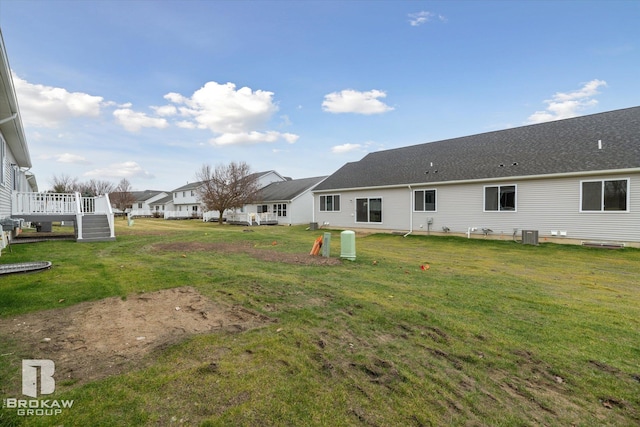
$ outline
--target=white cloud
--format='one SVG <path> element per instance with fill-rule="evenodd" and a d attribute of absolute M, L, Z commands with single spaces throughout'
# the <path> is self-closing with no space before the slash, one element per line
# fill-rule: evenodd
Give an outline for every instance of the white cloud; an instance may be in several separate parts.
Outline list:
<path fill-rule="evenodd" d="M 121 163 L 113 164 L 107 167 L 95 169 L 84 174 L 85 177 L 106 178 L 114 178 L 118 179 L 125 178 L 154 178 L 154 176 L 142 168 L 137 162 L 131 161 Z"/>
<path fill-rule="evenodd" d="M 140 112 L 136 112 L 128 108 L 124 108 L 122 109 L 116 109 L 113 114 L 117 122 L 123 126 L 127 130 L 131 132 L 136 132 L 143 128 L 148 128 L 150 127 L 162 129 L 168 127 L 168 122 L 163 118 L 156 118 L 147 116 L 145 113 Z"/>
<path fill-rule="evenodd" d="M 83 164 L 89 163 L 87 159 L 81 156 L 73 154 L 68 153 L 64 153 L 62 154 L 56 155 L 54 156 L 56 161 L 60 163 Z"/>
<path fill-rule="evenodd" d="M 280 140 L 283 140 L 289 143 L 295 143 L 299 137 L 296 135 L 288 133 L 282 133 L 275 131 L 260 132 L 256 131 L 252 131 L 250 132 L 230 133 L 226 133 L 212 139 L 211 142 L 214 145 L 238 145 L 247 144 L 270 143 L 276 142 Z"/>
<path fill-rule="evenodd" d="M 180 94 L 171 92 L 165 95 L 164 98 L 171 102 L 179 104 L 184 103 L 188 101 L 188 98 L 186 98 Z"/>
<path fill-rule="evenodd" d="M 234 83 L 220 84 L 211 80 L 201 88 L 193 93 L 191 97 L 186 97 L 178 93 L 167 93 L 164 98 L 174 104 L 175 111 L 186 119 L 176 123 L 177 126 L 186 129 L 207 129 L 216 135 L 209 141 L 214 145 L 231 145 L 271 143 L 283 140 L 289 143 L 295 143 L 300 136 L 289 133 L 283 133 L 265 129 L 269 121 L 279 109 L 274 102 L 272 92 L 260 90 L 253 90 L 247 86 L 237 89 Z M 285 125 L 291 124 L 287 116 L 281 116 Z"/>
<path fill-rule="evenodd" d="M 248 87 L 237 88 L 233 83 L 220 84 L 213 81 L 208 82 L 189 97 L 174 92 L 168 93 L 163 97 L 170 103 L 166 105 L 150 106 L 151 114 L 134 110 L 131 102 L 117 103 L 83 93 L 71 93 L 64 89 L 31 84 L 14 75 L 14 83 L 20 99 L 23 120 L 25 124 L 37 127 L 55 127 L 62 124 L 65 119 L 82 116 L 89 117 L 98 117 L 104 108 L 111 107 L 115 122 L 131 132 L 137 132 L 145 128 L 165 129 L 172 125 L 182 129 L 199 129 L 208 130 L 215 135 L 211 142 L 217 145 L 252 144 L 282 141 L 292 144 L 298 140 L 299 135 L 269 130 L 267 125 L 279 108 L 273 100 L 273 92 L 252 89 Z M 286 127 L 292 124 L 288 116 L 282 115 L 280 127 Z M 67 157 L 60 161 L 71 162 L 73 158 Z"/>
<path fill-rule="evenodd" d="M 355 151 L 360 149 L 363 147 L 361 144 L 357 144 L 345 143 L 345 144 L 334 146 L 330 149 L 332 153 L 340 154 Z"/>
<path fill-rule="evenodd" d="M 221 84 L 211 81 L 195 92 L 190 98 L 174 93 L 166 94 L 165 98 L 176 104 L 184 104 L 185 108 L 180 108 L 181 114 L 190 116 L 198 128 L 207 129 L 217 134 L 250 132 L 263 127 L 278 109 L 272 99 L 274 93 L 260 90 L 254 91 L 246 86 L 236 90 L 235 84 L 231 83 Z"/>
<path fill-rule="evenodd" d="M 79 92 L 69 92 L 65 89 L 37 84 L 32 84 L 12 73 L 16 93 L 19 101 L 22 118 L 26 126 L 53 128 L 57 127 L 63 122 L 74 117 L 99 117 L 104 98 Z"/>
<path fill-rule="evenodd" d="M 288 115 L 282 115 L 280 116 L 281 122 L 280 127 L 286 127 L 291 126 L 292 123 Z"/>
<path fill-rule="evenodd" d="M 281 135 L 284 140 L 288 143 L 290 144 L 294 144 L 299 138 L 299 135 L 294 134 L 290 133 L 282 133 Z"/>
<path fill-rule="evenodd" d="M 447 18 L 442 15 L 437 14 L 429 11 L 421 11 L 414 13 L 408 14 L 409 18 L 409 22 L 411 26 L 420 26 L 437 18 L 440 22 L 447 22 Z"/>
<path fill-rule="evenodd" d="M 372 114 L 378 114 L 393 110 L 394 108 L 387 105 L 377 98 L 385 98 L 386 94 L 384 91 L 374 90 L 363 92 L 347 89 L 340 92 L 334 92 L 326 95 L 322 105 L 324 111 L 335 113 L 353 113 L 369 115 Z"/>
<path fill-rule="evenodd" d="M 178 128 L 189 129 L 196 129 L 196 124 L 192 122 L 188 121 L 178 121 L 180 122 L 176 122 L 176 126 L 180 127 Z"/>
<path fill-rule="evenodd" d="M 151 108 L 155 111 L 157 115 L 162 116 L 172 116 L 176 115 L 178 111 L 176 107 L 172 105 L 166 105 L 164 106 L 152 106 Z"/>
<path fill-rule="evenodd" d="M 538 123 L 569 118 L 578 116 L 580 112 L 590 107 L 597 105 L 598 101 L 592 97 L 599 94 L 598 87 L 606 87 L 607 83 L 602 80 L 595 79 L 588 82 L 581 88 L 575 91 L 566 93 L 560 92 L 554 94 L 552 98 L 544 101 L 547 105 L 546 110 L 541 111 L 537 111 L 528 117 L 528 123 Z"/>

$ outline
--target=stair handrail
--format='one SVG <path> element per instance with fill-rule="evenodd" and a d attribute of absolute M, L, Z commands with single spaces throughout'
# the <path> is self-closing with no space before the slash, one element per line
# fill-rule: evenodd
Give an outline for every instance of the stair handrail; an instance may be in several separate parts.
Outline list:
<path fill-rule="evenodd" d="M 111 238 L 115 238 L 115 232 L 114 215 L 112 207 L 110 201 L 109 195 L 105 193 L 103 202 L 104 202 L 103 206 L 100 208 L 103 208 L 107 217 L 109 225 L 110 232 L 110 236 Z"/>
<path fill-rule="evenodd" d="M 77 234 L 76 239 L 80 240 L 83 238 L 82 227 L 82 219 L 83 213 L 81 205 L 82 201 L 82 198 L 79 192 L 75 192 L 76 216 L 76 226 Z"/>

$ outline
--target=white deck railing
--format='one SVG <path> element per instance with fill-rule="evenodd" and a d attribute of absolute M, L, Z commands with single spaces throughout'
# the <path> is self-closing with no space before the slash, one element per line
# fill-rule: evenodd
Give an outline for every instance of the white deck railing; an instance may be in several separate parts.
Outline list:
<path fill-rule="evenodd" d="M 88 214 L 102 214 L 107 215 L 111 232 L 111 237 L 115 237 L 114 230 L 114 217 L 108 194 L 94 197 L 82 197 L 78 192 L 74 193 L 43 193 L 21 192 L 13 192 L 12 197 L 12 216 L 45 215 L 49 215 L 53 217 L 58 215 L 72 215 L 76 216 L 79 237 L 82 236 L 82 222 L 79 217 Z"/>
<path fill-rule="evenodd" d="M 163 214 L 164 215 L 164 219 L 188 219 L 199 218 L 202 216 L 202 212 L 198 211 L 197 212 L 189 211 L 164 211 Z"/>
<path fill-rule="evenodd" d="M 159 211 L 152 211 L 151 209 L 147 208 L 133 208 L 129 211 L 129 215 L 132 217 L 144 217 L 153 216 L 154 212 L 160 214 L 164 212 Z"/>
<path fill-rule="evenodd" d="M 14 192 L 12 195 L 13 200 L 12 207 L 12 215 L 57 215 L 96 214 L 113 214 L 108 195 L 103 195 L 95 197 L 81 197 L 79 193 L 46 193 Z"/>
<path fill-rule="evenodd" d="M 231 213 L 226 215 L 227 222 L 245 223 L 248 225 L 253 225 L 254 223 L 258 225 L 269 222 L 270 223 L 277 222 L 277 215 L 272 213 L 263 213 Z"/>
<path fill-rule="evenodd" d="M 32 193 L 14 192 L 12 196 L 13 197 L 12 212 L 13 215 L 31 215 L 35 214 L 68 215 L 66 214 L 75 215 L 78 211 L 79 207 L 77 193 L 73 194 L 51 193 Z"/>

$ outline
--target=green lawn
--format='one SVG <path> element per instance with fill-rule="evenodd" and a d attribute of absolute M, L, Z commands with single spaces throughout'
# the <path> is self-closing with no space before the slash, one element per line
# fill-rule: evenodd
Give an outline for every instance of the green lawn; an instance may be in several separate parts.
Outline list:
<path fill-rule="evenodd" d="M 198 222 L 137 219 L 133 227 L 117 220 L 117 242 L 83 244 L 67 241 L 14 245 L 0 257 L 0 263 L 49 260 L 54 268 L 40 273 L 0 277 L 0 318 L 110 297 L 189 285 L 216 301 L 244 306 L 276 320 L 257 329 L 195 336 L 149 355 L 144 366 L 128 373 L 82 385 L 62 383 L 48 399 L 74 399 L 74 407 L 57 417 L 18 417 L 9 409 L 0 409 L 0 425 L 129 426 L 137 425 L 264 426 L 292 425 L 452 426 L 634 426 L 640 422 L 640 249 L 609 250 L 549 244 L 526 246 L 510 241 L 424 236 L 356 235 L 357 260 L 334 265 L 306 265 L 264 261 L 248 253 L 181 252 L 153 250 L 156 243 L 250 242 L 258 250 L 308 254 L 315 238 L 328 230 L 308 231 L 303 227 L 243 227 Z M 31 357 L 21 350 L 19 339 L 0 333 L 0 395 L 13 398 L 20 385 L 20 360 Z M 331 255 L 340 256 L 340 231 L 333 231 Z"/>

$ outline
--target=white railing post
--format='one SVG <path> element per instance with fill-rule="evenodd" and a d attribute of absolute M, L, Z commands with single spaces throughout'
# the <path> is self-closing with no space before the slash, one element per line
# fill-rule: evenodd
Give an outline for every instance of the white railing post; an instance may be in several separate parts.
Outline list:
<path fill-rule="evenodd" d="M 74 193 L 75 202 L 76 224 L 78 236 L 77 234 L 77 240 L 83 240 L 82 227 L 82 219 L 83 213 L 81 204 L 82 200 L 81 196 L 79 192 Z"/>
<path fill-rule="evenodd" d="M 114 214 L 113 211 L 108 194 L 105 194 L 104 197 L 105 209 L 105 213 L 107 216 L 108 221 L 110 230 L 110 237 L 115 238 Z"/>

